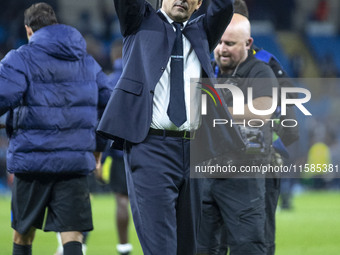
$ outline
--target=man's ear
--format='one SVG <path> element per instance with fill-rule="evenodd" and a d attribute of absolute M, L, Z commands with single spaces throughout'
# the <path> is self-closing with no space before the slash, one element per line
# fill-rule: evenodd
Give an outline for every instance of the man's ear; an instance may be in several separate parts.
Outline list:
<path fill-rule="evenodd" d="M 247 49 L 250 49 L 253 43 L 254 39 L 251 37 L 246 41 L 246 45 Z"/>
<path fill-rule="evenodd" d="M 30 38 L 34 33 L 31 27 L 30 27 L 26 25 L 25 24 L 26 34 L 29 41 Z"/>
<path fill-rule="evenodd" d="M 202 4 L 203 0 L 198 0 L 198 5 L 197 5 L 195 10 L 197 11 L 200 7 Z"/>

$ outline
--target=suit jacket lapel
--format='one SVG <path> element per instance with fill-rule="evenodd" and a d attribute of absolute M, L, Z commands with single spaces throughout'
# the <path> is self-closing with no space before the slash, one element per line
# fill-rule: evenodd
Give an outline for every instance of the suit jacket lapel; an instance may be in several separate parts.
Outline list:
<path fill-rule="evenodd" d="M 204 39 L 203 39 L 199 28 L 197 24 L 198 23 L 190 23 L 192 24 L 187 24 L 187 26 L 183 29 L 183 33 L 190 42 L 198 57 L 204 71 L 209 75 L 213 74 L 213 71 L 211 65 L 211 61 L 209 57 L 206 53 L 207 52 L 205 51 L 210 49 L 205 49 L 206 47 L 203 42 Z"/>
<path fill-rule="evenodd" d="M 160 18 L 164 21 L 169 24 L 168 20 L 166 18 L 160 10 L 158 10 L 157 13 Z"/>
<path fill-rule="evenodd" d="M 166 35 L 168 42 L 168 56 L 170 56 L 172 51 L 172 48 L 174 44 L 176 38 L 176 34 L 174 30 L 173 29 L 172 25 L 171 25 L 163 14 L 159 9 L 157 12 L 157 13 L 160 18 L 165 22 L 163 23 L 165 28 L 166 33 L 165 37 Z M 166 47 L 166 46 L 167 45 L 163 46 Z"/>
<path fill-rule="evenodd" d="M 185 37 L 188 39 L 196 53 L 198 57 L 204 71 L 209 75 L 213 74 L 213 71 L 211 66 L 211 62 L 206 53 L 204 48 L 203 39 L 198 26 L 197 23 L 188 23 L 182 31 Z M 170 54 L 175 40 L 175 33 L 173 30 L 172 26 L 160 10 L 158 10 L 157 13 L 160 18 L 164 21 L 164 25 L 167 33 L 168 43 L 169 46 L 171 46 L 170 50 Z"/>

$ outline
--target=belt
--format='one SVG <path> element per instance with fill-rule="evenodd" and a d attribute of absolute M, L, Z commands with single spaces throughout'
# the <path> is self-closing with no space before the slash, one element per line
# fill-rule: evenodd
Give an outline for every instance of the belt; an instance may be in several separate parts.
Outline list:
<path fill-rule="evenodd" d="M 150 128 L 149 132 L 147 133 L 150 135 L 154 135 L 166 137 L 179 137 L 185 139 L 194 139 L 196 131 L 191 132 L 189 131 L 184 131 L 166 130 L 156 129 Z"/>

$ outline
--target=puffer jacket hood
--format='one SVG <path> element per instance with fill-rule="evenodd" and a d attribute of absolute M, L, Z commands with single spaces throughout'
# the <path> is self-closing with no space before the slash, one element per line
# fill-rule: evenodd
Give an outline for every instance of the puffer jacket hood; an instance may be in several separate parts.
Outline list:
<path fill-rule="evenodd" d="M 86 43 L 79 31 L 72 27 L 65 25 L 61 24 L 57 24 L 44 27 L 36 31 L 29 40 L 29 44 L 39 48 L 47 54 L 56 58 L 61 59 L 67 60 L 74 61 L 78 60 L 84 57 L 86 53 Z"/>

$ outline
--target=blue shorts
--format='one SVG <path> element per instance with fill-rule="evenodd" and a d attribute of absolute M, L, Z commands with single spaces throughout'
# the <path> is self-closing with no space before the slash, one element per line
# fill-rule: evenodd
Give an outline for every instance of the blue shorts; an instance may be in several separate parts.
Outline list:
<path fill-rule="evenodd" d="M 72 231 L 89 231 L 93 229 L 91 206 L 90 201 L 88 184 L 86 176 L 78 175 L 74 175 L 70 176 L 66 175 L 44 174 L 15 174 L 12 196 L 11 213 L 12 228 L 22 234 L 26 233 L 33 227 L 47 231 L 61 232 Z M 44 224 L 45 212 L 46 214 L 46 219 Z"/>

